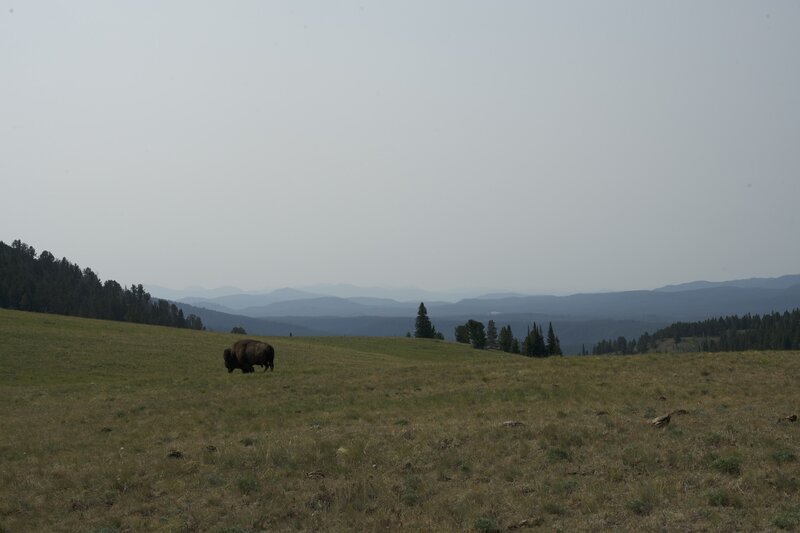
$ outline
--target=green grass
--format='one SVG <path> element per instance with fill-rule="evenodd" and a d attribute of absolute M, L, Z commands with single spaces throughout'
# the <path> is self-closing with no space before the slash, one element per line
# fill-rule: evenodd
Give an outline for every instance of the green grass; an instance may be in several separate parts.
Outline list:
<path fill-rule="evenodd" d="M 508 529 L 573 530 L 759 530 L 800 528 L 796 502 L 800 499 L 800 424 L 778 420 L 800 409 L 796 384 L 800 377 L 799 353 L 682 354 L 623 357 L 570 357 L 536 360 L 477 350 L 453 343 L 402 338 L 269 338 L 276 349 L 275 373 L 227 374 L 221 352 L 236 336 L 0 310 L 0 531 L 210 531 L 359 530 L 500 531 Z M 653 416 L 681 410 L 666 429 L 655 429 L 648 422 Z"/>

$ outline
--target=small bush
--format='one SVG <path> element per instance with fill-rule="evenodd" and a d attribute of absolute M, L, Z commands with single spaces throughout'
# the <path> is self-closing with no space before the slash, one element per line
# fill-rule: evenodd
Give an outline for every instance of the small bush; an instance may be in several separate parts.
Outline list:
<path fill-rule="evenodd" d="M 655 490 L 651 487 L 645 487 L 640 492 L 639 497 L 627 502 L 626 507 L 636 515 L 643 516 L 650 514 L 657 504 L 658 499 Z"/>
<path fill-rule="evenodd" d="M 570 459 L 570 455 L 569 451 L 563 448 L 559 447 L 549 449 L 546 455 L 548 460 L 551 462 L 561 461 L 565 461 Z"/>
<path fill-rule="evenodd" d="M 737 476 L 741 474 L 741 460 L 737 457 L 720 457 L 713 460 L 711 464 L 712 469 L 724 474 L 735 475 Z"/>
<path fill-rule="evenodd" d="M 294 469 L 296 465 L 294 461 L 288 452 L 284 449 L 275 449 L 270 452 L 270 459 L 274 467 L 283 468 Z"/>
<path fill-rule="evenodd" d="M 247 447 L 248 446 L 252 446 L 258 441 L 254 438 L 250 437 L 246 437 L 242 439 L 241 438 L 240 443 Z"/>
<path fill-rule="evenodd" d="M 729 495 L 725 490 L 720 489 L 708 493 L 707 497 L 709 505 L 717 507 L 729 507 L 740 508 L 742 505 L 741 500 L 737 497 Z"/>
<path fill-rule="evenodd" d="M 797 459 L 796 455 L 792 451 L 783 449 L 785 450 L 778 450 L 772 454 L 772 458 L 778 463 L 795 462 Z"/>
<path fill-rule="evenodd" d="M 579 484 L 574 480 L 568 480 L 558 483 L 552 487 L 552 493 L 559 495 L 567 495 L 573 493 Z"/>
<path fill-rule="evenodd" d="M 482 517 L 477 519 L 474 523 L 473 527 L 475 530 L 494 533 L 502 531 L 502 529 L 494 520 L 490 518 L 486 518 Z"/>
<path fill-rule="evenodd" d="M 626 507 L 636 515 L 644 516 L 649 514 L 654 507 L 652 503 L 645 500 L 639 499 L 635 499 L 627 502 Z"/>
<path fill-rule="evenodd" d="M 568 512 L 565 508 L 555 503 L 549 502 L 544 504 L 542 508 L 544 512 L 549 514 L 556 515 L 564 515 Z"/>
<path fill-rule="evenodd" d="M 774 487 L 783 493 L 794 492 L 800 490 L 800 481 L 795 477 L 793 477 L 784 473 L 778 473 L 774 481 Z"/>
<path fill-rule="evenodd" d="M 224 480 L 219 476 L 215 474 L 211 473 L 213 474 L 208 474 L 206 477 L 206 481 L 210 486 L 215 487 L 221 486 L 224 484 Z"/>
<path fill-rule="evenodd" d="M 787 530 L 793 530 L 800 522 L 800 508 L 795 508 L 794 510 L 786 511 L 780 513 L 773 518 L 772 524 L 780 529 Z"/>
<path fill-rule="evenodd" d="M 417 476 L 410 475 L 405 478 L 404 487 L 402 495 L 402 501 L 407 505 L 412 506 L 418 504 L 421 499 L 420 490 L 422 482 Z"/>
<path fill-rule="evenodd" d="M 259 487 L 256 479 L 252 478 L 242 478 L 238 480 L 237 485 L 241 493 L 246 495 L 257 491 Z"/>

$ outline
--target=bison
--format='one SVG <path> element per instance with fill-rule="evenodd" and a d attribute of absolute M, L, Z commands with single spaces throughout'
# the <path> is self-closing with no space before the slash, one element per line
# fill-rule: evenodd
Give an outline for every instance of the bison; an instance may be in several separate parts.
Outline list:
<path fill-rule="evenodd" d="M 249 373 L 254 372 L 254 365 L 258 365 L 262 366 L 264 372 L 269 368 L 272 372 L 274 369 L 274 349 L 270 344 L 263 342 L 250 339 L 238 340 L 231 348 L 226 348 L 223 353 L 224 362 L 229 374 L 239 367 L 243 373 Z"/>

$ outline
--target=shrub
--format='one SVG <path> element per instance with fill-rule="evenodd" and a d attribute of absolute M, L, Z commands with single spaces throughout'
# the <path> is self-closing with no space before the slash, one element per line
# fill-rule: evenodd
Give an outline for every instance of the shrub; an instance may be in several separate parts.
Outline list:
<path fill-rule="evenodd" d="M 410 475 L 405 478 L 404 488 L 402 495 L 402 501 L 407 505 L 412 506 L 417 504 L 422 499 L 419 491 L 421 487 L 421 480 L 416 476 Z"/>
<path fill-rule="evenodd" d="M 773 460 L 779 463 L 793 462 L 797 460 L 796 455 L 792 451 L 783 449 L 775 452 L 772 455 Z"/>
<path fill-rule="evenodd" d="M 547 459 L 552 462 L 566 460 L 570 460 L 570 455 L 569 451 L 563 448 L 559 447 L 550 448 L 547 453 Z"/>
<path fill-rule="evenodd" d="M 793 510 L 781 512 L 773 518 L 772 524 L 780 529 L 787 530 L 793 530 L 800 522 L 800 507 Z"/>
<path fill-rule="evenodd" d="M 563 507 L 553 502 L 549 502 L 544 504 L 542 508 L 545 513 L 556 515 L 565 515 L 568 511 Z"/>
<path fill-rule="evenodd" d="M 224 481 L 221 477 L 217 475 L 212 473 L 213 474 L 208 474 L 206 477 L 206 481 L 210 486 L 214 487 L 218 487 L 224 485 Z"/>
<path fill-rule="evenodd" d="M 654 488 L 647 486 L 640 491 L 639 497 L 629 501 L 626 506 L 630 511 L 637 515 L 642 516 L 648 515 L 655 507 L 658 501 L 657 494 Z"/>
<path fill-rule="evenodd" d="M 725 490 L 719 489 L 707 494 L 708 503 L 712 506 L 719 507 L 729 507 L 740 508 L 742 504 L 738 497 L 729 495 Z"/>
<path fill-rule="evenodd" d="M 629 501 L 626 505 L 626 507 L 635 514 L 642 516 L 647 515 L 651 512 L 654 506 L 651 502 L 644 499 L 636 499 Z"/>
<path fill-rule="evenodd" d="M 800 490 L 800 481 L 796 478 L 788 474 L 779 471 L 774 480 L 774 487 L 783 493 L 794 492 Z"/>
<path fill-rule="evenodd" d="M 477 519 L 474 523 L 473 528 L 479 531 L 490 532 L 499 532 L 503 530 L 493 519 L 489 518 L 482 517 Z"/>
<path fill-rule="evenodd" d="M 711 433 L 704 438 L 705 445 L 716 447 L 720 446 L 725 440 L 725 439 L 721 434 L 717 433 Z"/>
<path fill-rule="evenodd" d="M 720 457 L 713 460 L 711 464 L 712 469 L 725 474 L 734 475 L 741 475 L 741 460 L 737 457 Z"/>
<path fill-rule="evenodd" d="M 256 479 L 252 478 L 242 478 L 238 480 L 237 485 L 241 493 L 246 495 L 258 491 L 258 483 Z"/>

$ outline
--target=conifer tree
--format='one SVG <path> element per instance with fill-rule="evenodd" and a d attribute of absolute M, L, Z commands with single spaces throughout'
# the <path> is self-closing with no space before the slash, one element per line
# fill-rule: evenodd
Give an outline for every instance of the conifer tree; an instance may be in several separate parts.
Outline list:
<path fill-rule="evenodd" d="M 483 323 L 471 319 L 467 322 L 466 326 L 469 332 L 469 338 L 471 343 L 474 348 L 479 349 L 485 348 L 487 341 L 485 330 Z"/>
<path fill-rule="evenodd" d="M 501 327 L 498 340 L 500 348 L 505 352 L 511 352 L 512 342 L 516 339 L 514 339 L 512 331 L 510 325 L 506 325 L 508 326 Z"/>
<path fill-rule="evenodd" d="M 415 338 L 436 338 L 436 331 L 427 314 L 427 311 L 422 301 L 418 309 L 418 313 L 415 324 Z"/>
<path fill-rule="evenodd" d="M 470 342 L 469 335 L 469 331 L 466 325 L 462 324 L 455 328 L 455 338 L 456 342 L 467 344 Z"/>
<path fill-rule="evenodd" d="M 487 326 L 486 331 L 487 347 L 493 349 L 498 348 L 498 333 L 496 325 L 494 320 L 489 320 Z"/>
<path fill-rule="evenodd" d="M 563 355 L 561 349 L 559 340 L 554 333 L 553 327 L 550 321 L 547 336 L 546 350 L 548 355 Z"/>

